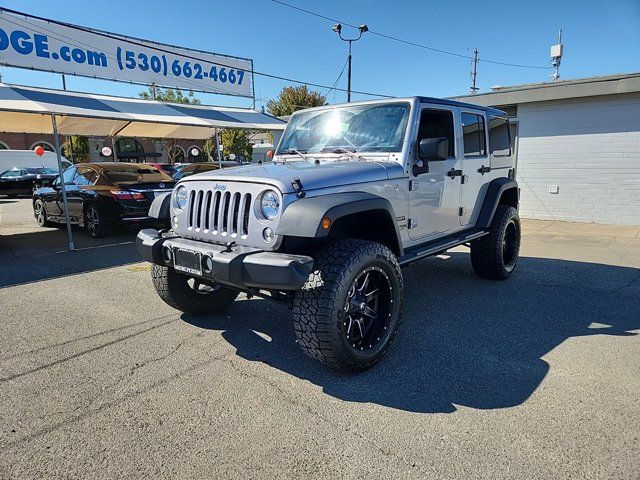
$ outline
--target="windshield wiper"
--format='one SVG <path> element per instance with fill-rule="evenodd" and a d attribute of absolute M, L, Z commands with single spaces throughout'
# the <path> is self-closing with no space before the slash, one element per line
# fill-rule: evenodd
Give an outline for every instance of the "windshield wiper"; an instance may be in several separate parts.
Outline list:
<path fill-rule="evenodd" d="M 287 150 L 279 153 L 282 155 L 297 155 L 304 160 L 307 158 L 303 155 L 307 153 L 306 149 L 301 151 L 293 148 L 291 148 Z"/>
<path fill-rule="evenodd" d="M 322 150 L 322 152 L 326 152 L 339 154 L 340 153 L 344 153 L 353 158 L 359 159 L 363 159 L 364 158 L 357 154 L 355 149 L 348 149 L 341 147 L 330 147 Z"/>

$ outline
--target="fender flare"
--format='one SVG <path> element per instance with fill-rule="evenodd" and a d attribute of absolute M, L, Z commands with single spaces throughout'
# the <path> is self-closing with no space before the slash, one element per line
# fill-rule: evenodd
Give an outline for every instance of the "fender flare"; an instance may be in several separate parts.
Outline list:
<path fill-rule="evenodd" d="M 477 221 L 476 226 L 480 228 L 489 228 L 491 224 L 494 215 L 503 193 L 509 190 L 515 189 L 517 193 L 516 199 L 519 201 L 519 188 L 516 180 L 506 177 L 502 177 L 492 180 L 489 184 Z"/>
<path fill-rule="evenodd" d="M 151 205 L 149 211 L 149 216 L 156 219 L 161 220 L 170 220 L 170 208 L 171 192 L 167 192 L 156 196 Z"/>
<path fill-rule="evenodd" d="M 390 202 L 385 198 L 365 192 L 344 192 L 305 198 L 295 201 L 284 210 L 276 231 L 277 235 L 311 238 L 322 238 L 328 235 L 330 229 L 323 228 L 321 224 L 323 218 L 328 217 L 332 225 L 339 219 L 345 216 L 368 211 L 381 210 L 386 212 L 395 227 L 395 233 L 399 244 L 401 245 L 400 238 L 394 211 Z"/>

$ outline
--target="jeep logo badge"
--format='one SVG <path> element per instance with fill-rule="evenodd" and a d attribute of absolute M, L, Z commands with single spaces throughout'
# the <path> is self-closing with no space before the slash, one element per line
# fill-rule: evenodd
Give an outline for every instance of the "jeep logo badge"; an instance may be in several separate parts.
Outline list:
<path fill-rule="evenodd" d="M 215 190 L 223 191 L 226 190 L 226 185 L 216 183 L 213 188 Z"/>

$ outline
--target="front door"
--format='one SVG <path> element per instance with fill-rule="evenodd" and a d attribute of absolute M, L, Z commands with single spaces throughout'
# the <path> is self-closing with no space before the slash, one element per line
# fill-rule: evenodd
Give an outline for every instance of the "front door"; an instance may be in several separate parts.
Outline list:
<path fill-rule="evenodd" d="M 423 104 L 421 112 L 415 151 L 417 157 L 420 141 L 425 138 L 447 138 L 449 146 L 449 157 L 444 160 L 428 160 L 429 172 L 411 177 L 408 230 L 409 236 L 412 240 L 428 240 L 433 237 L 459 230 L 458 212 L 460 191 L 460 177 L 454 174 L 460 170 L 461 157 L 456 140 L 459 134 L 456 130 L 456 109 L 440 105 Z"/>

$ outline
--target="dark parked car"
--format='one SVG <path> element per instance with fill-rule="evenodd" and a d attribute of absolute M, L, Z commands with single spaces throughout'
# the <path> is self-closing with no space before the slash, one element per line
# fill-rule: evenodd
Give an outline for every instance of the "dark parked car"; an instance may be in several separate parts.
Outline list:
<path fill-rule="evenodd" d="M 174 180 L 179 180 L 185 177 L 199 173 L 220 169 L 219 163 L 207 162 L 204 163 L 182 164 L 177 167 L 176 171 L 173 175 Z"/>
<path fill-rule="evenodd" d="M 166 174 L 153 166 L 128 163 L 105 163 L 78 164 L 66 169 L 61 177 L 57 177 L 50 187 L 40 188 L 34 192 L 33 199 L 34 216 L 40 226 L 46 227 L 65 222 L 65 218 L 60 178 L 64 180 L 71 222 L 82 226 L 94 237 L 108 236 L 115 225 L 136 225 L 149 224 L 158 222 L 148 216 L 151 203 L 157 194 L 171 191 L 175 182 Z"/>
<path fill-rule="evenodd" d="M 149 163 L 146 165 L 150 165 L 155 167 L 167 174 L 171 176 L 173 176 L 177 171 L 176 165 L 167 163 Z"/>
<path fill-rule="evenodd" d="M 0 173 L 0 195 L 6 195 L 10 197 L 16 197 L 19 195 L 31 195 L 36 188 L 46 183 L 50 183 L 58 174 L 57 170 L 51 168 L 41 167 L 17 167 Z"/>

